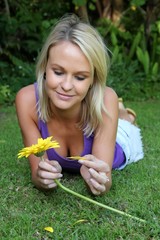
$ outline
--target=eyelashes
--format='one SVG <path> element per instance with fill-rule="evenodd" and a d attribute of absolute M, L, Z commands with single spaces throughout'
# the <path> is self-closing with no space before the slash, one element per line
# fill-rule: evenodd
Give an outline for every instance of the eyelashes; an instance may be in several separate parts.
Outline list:
<path fill-rule="evenodd" d="M 85 76 L 77 75 L 73 76 L 75 77 L 75 79 L 79 80 L 77 81 L 82 81 L 86 79 L 88 77 Z M 55 75 L 59 76 L 63 76 L 65 73 L 61 71 L 55 70 L 53 70 Z"/>

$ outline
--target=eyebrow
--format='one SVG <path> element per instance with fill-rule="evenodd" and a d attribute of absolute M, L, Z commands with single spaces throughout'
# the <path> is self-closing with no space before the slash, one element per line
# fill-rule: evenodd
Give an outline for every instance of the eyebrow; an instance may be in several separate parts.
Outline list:
<path fill-rule="evenodd" d="M 81 71 L 77 71 L 76 74 L 90 74 L 90 71 L 82 70 Z M 63 70 L 64 72 L 65 70 L 66 69 L 61 66 L 57 64 L 51 64 L 51 67 L 57 67 Z"/>

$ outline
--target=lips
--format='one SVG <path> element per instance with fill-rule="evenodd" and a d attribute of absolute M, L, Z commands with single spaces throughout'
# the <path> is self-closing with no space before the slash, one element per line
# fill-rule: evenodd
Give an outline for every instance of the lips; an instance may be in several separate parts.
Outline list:
<path fill-rule="evenodd" d="M 71 99 L 74 95 L 70 95 L 62 93 L 57 92 L 58 97 L 62 100 L 67 100 Z"/>

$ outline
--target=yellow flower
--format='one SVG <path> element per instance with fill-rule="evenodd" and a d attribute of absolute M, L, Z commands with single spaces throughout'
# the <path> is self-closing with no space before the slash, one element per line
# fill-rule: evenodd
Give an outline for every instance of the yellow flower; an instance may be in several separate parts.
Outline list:
<path fill-rule="evenodd" d="M 27 158 L 29 155 L 33 154 L 37 156 L 42 156 L 47 149 L 54 148 L 59 148 L 60 146 L 58 142 L 56 141 L 51 141 L 52 137 L 49 137 L 45 139 L 40 138 L 38 139 L 38 143 L 33 145 L 29 147 L 26 147 L 20 150 L 18 154 L 18 158 L 25 157 Z"/>

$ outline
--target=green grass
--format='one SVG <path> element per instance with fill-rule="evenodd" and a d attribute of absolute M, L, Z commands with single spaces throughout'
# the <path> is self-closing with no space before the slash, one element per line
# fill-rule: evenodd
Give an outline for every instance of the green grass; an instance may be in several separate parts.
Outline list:
<path fill-rule="evenodd" d="M 156 240 L 160 239 L 160 160 L 160 138 L 159 134 L 160 124 L 160 101 L 150 101 L 146 102 L 131 102 L 126 105 L 129 107 L 133 107 L 136 111 L 138 115 L 138 124 L 141 125 L 144 144 L 145 158 L 139 162 L 128 166 L 122 171 L 113 171 L 113 185 L 111 191 L 103 197 L 93 197 L 87 191 L 84 185 L 83 181 L 79 175 L 70 175 L 65 173 L 62 183 L 67 187 L 93 199 L 112 207 L 141 218 L 147 220 L 147 224 L 141 223 L 99 207 L 71 195 L 59 188 L 55 191 L 51 193 L 44 193 L 37 190 L 31 183 L 29 166 L 26 159 L 17 160 L 16 154 L 23 146 L 21 136 L 16 117 L 14 107 L 0 108 L 0 217 L 1 221 L 0 228 L 0 239 L 9 240 L 13 239 L 18 240 L 48 240 L 52 239 L 57 240 L 117 240 L 125 239 L 130 240 Z M 54 234 L 44 231 L 45 226 L 52 226 L 54 229 Z M 80 219 L 85 219 L 85 222 L 73 224 Z"/>

